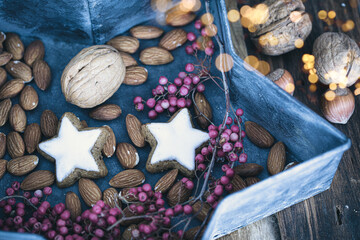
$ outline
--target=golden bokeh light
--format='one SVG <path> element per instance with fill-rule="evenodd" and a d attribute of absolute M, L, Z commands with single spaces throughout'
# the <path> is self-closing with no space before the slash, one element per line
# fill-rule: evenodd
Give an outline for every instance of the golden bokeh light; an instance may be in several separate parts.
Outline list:
<path fill-rule="evenodd" d="M 355 89 L 354 94 L 355 96 L 360 95 L 360 88 L 356 88 L 358 89 Z"/>
<path fill-rule="evenodd" d="M 355 88 L 360 88 L 360 82 L 358 82 L 355 84 Z"/>
<path fill-rule="evenodd" d="M 343 82 L 341 82 L 338 84 L 339 88 L 346 88 L 346 84 Z"/>
<path fill-rule="evenodd" d="M 201 4 L 200 0 L 182 0 L 179 5 L 180 10 L 185 11 L 183 12 L 188 12 L 192 11 L 194 12 L 199 10 L 201 6 Z"/>
<path fill-rule="evenodd" d="M 310 54 L 304 54 L 302 57 L 302 59 L 303 63 L 307 63 L 309 60 Z"/>
<path fill-rule="evenodd" d="M 327 18 L 327 12 L 324 10 L 320 10 L 318 13 L 318 15 L 319 19 L 323 20 Z"/>
<path fill-rule="evenodd" d="M 207 25 L 205 28 L 205 31 L 207 35 L 207 36 L 212 37 L 216 35 L 217 33 L 217 28 L 215 24 L 209 24 L 211 25 Z"/>
<path fill-rule="evenodd" d="M 315 68 L 309 70 L 309 74 L 316 74 L 316 72 L 317 72 Z"/>
<path fill-rule="evenodd" d="M 291 21 L 295 23 L 296 22 L 297 22 L 301 19 L 302 13 L 298 11 L 295 11 L 291 12 L 289 17 Z"/>
<path fill-rule="evenodd" d="M 257 57 L 252 55 L 247 56 L 244 60 L 245 62 L 246 63 L 252 67 L 253 68 L 257 69 L 259 66 L 259 61 Z"/>
<path fill-rule="evenodd" d="M 292 83 L 287 83 L 286 87 L 285 85 L 285 91 L 289 93 L 290 93 L 294 92 L 295 88 L 295 85 Z"/>
<path fill-rule="evenodd" d="M 317 88 L 316 84 L 310 84 L 309 89 L 310 92 L 314 92 L 318 89 Z"/>
<path fill-rule="evenodd" d="M 227 15 L 229 21 L 231 22 L 235 22 L 239 20 L 240 19 L 240 15 L 239 11 L 238 11 L 234 9 L 233 9 L 229 11 Z"/>
<path fill-rule="evenodd" d="M 171 0 L 151 0 L 151 6 L 154 11 L 164 12 L 166 11 L 170 8 L 171 4 Z"/>
<path fill-rule="evenodd" d="M 246 12 L 249 11 L 250 9 L 250 12 L 252 8 L 248 5 L 245 5 L 241 7 L 240 12 L 241 15 L 244 16 L 248 13 Z"/>
<path fill-rule="evenodd" d="M 330 83 L 329 85 L 329 89 L 334 91 L 335 90 L 337 89 L 337 84 L 335 83 Z"/>
<path fill-rule="evenodd" d="M 248 28 L 250 32 L 254 32 L 257 30 L 256 29 L 255 25 L 262 24 L 266 22 L 268 20 L 269 16 L 269 10 L 267 5 L 265 4 L 258 4 L 253 8 L 247 5 L 243 6 L 240 10 L 240 13 L 242 17 L 241 19 L 241 23 L 243 27 Z"/>
<path fill-rule="evenodd" d="M 201 18 L 201 22 L 205 25 L 211 25 L 213 23 L 214 19 L 213 15 L 210 13 L 206 13 L 202 15 Z"/>
<path fill-rule="evenodd" d="M 296 48 L 302 48 L 304 45 L 304 41 L 303 40 L 299 38 L 300 39 L 295 40 L 295 44 L 294 42 Z"/>
<path fill-rule="evenodd" d="M 325 95 L 324 94 L 326 100 L 329 101 L 333 101 L 334 100 L 336 96 L 335 92 L 330 90 L 331 91 L 326 92 Z"/>
<path fill-rule="evenodd" d="M 318 82 L 318 75 L 316 74 L 310 74 L 308 77 L 309 82 L 314 84 L 314 83 Z"/>
<path fill-rule="evenodd" d="M 270 73 L 270 66 L 268 62 L 262 60 L 260 61 L 259 62 L 258 67 L 256 69 L 264 75 L 266 75 Z"/>
<path fill-rule="evenodd" d="M 347 20 L 341 27 L 342 31 L 346 32 L 350 31 L 354 29 L 355 25 L 354 21 L 350 20 Z"/>
<path fill-rule="evenodd" d="M 334 19 L 336 16 L 336 12 L 331 10 L 331 11 L 328 12 L 328 16 L 330 19 Z"/>
<path fill-rule="evenodd" d="M 217 57 L 215 61 L 215 66 L 216 66 L 218 70 L 225 72 L 226 72 L 230 71 L 233 67 L 234 64 L 233 59 L 229 54 L 224 53 L 217 56 Z"/>
<path fill-rule="evenodd" d="M 255 32 L 256 31 L 256 27 L 254 25 L 250 25 L 252 26 L 249 26 L 248 30 L 251 32 Z"/>

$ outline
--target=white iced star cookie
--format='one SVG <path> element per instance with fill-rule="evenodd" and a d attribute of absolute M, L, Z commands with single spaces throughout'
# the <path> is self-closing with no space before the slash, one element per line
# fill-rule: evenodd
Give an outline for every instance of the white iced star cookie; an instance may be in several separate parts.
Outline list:
<path fill-rule="evenodd" d="M 146 141 L 148 141 L 152 148 L 146 164 L 146 169 L 152 173 L 160 172 L 172 168 L 178 168 L 185 176 L 193 176 L 195 168 L 195 151 L 205 142 L 209 139 L 208 134 L 193 127 L 189 110 L 185 108 L 176 112 L 167 123 L 150 123 L 142 126 L 142 131 L 145 137 Z"/>
<path fill-rule="evenodd" d="M 97 178 L 107 176 L 108 171 L 102 159 L 101 151 L 109 134 L 108 130 L 104 127 L 96 128 L 83 128 L 82 124 L 78 118 L 74 114 L 67 112 L 62 117 L 59 123 L 58 132 L 56 136 L 43 142 L 38 145 L 38 151 L 48 159 L 55 163 L 57 185 L 60 187 L 67 187 L 73 185 L 80 177 L 89 178 Z"/>

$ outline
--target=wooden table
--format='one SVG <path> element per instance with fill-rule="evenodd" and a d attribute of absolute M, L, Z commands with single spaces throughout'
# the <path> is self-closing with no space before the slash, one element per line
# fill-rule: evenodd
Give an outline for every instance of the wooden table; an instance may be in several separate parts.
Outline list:
<path fill-rule="evenodd" d="M 330 189 L 311 198 L 275 214 L 276 221 L 277 239 L 342 239 L 347 240 L 354 239 L 360 239 L 360 126 L 360 95 L 355 97 L 357 106 L 354 113 L 349 122 L 345 125 L 334 125 L 352 140 L 352 146 L 349 151 L 345 152 L 333 181 Z M 337 32 L 341 31 L 341 26 L 340 21 L 345 22 L 348 20 L 353 20 L 355 24 L 355 29 L 346 33 L 352 38 L 360 44 L 360 22 L 359 13 L 360 1 L 356 0 L 305 0 L 306 11 L 311 14 L 313 21 L 313 29 L 310 35 L 305 42 L 304 47 L 278 57 L 270 57 L 262 55 L 258 55 L 260 58 L 269 62 L 272 70 L 280 67 L 288 70 L 293 76 L 296 83 L 295 97 L 317 113 L 322 116 L 319 104 L 320 97 L 328 86 L 317 85 L 317 91 L 313 93 L 309 91 L 310 84 L 307 79 L 307 74 L 301 71 L 302 63 L 301 56 L 306 53 L 312 54 L 312 46 L 315 39 L 322 33 L 328 31 L 333 31 Z M 321 10 L 329 11 L 332 10 L 336 12 L 336 19 L 338 24 L 329 25 L 325 22 L 319 19 L 317 13 Z M 227 236 L 221 239 L 255 239 L 243 236 L 241 230 Z M 240 4 L 247 4 L 252 5 L 260 1 L 239 0 Z M 254 54 L 254 46 L 247 42 L 249 54 Z"/>

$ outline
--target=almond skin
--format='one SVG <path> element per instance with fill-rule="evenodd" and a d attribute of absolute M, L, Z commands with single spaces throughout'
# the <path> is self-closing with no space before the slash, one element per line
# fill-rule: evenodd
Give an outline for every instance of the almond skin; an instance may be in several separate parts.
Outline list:
<path fill-rule="evenodd" d="M 18 132 L 10 132 L 7 136 L 7 140 L 6 142 L 7 146 L 7 150 L 11 158 L 17 158 L 23 156 L 25 152 L 25 145 L 23 140 L 21 136 Z"/>
<path fill-rule="evenodd" d="M 193 212 L 198 212 L 198 215 L 197 213 L 196 218 L 200 220 L 200 221 L 204 221 L 206 219 L 206 215 L 207 217 L 209 211 L 211 211 L 211 207 L 208 203 L 199 201 L 198 201 L 194 203 L 193 208 Z"/>
<path fill-rule="evenodd" d="M 119 52 L 121 56 L 125 66 L 126 67 L 138 65 L 136 61 L 130 54 L 123 52 Z"/>
<path fill-rule="evenodd" d="M 0 87 L 5 83 L 7 79 L 7 75 L 6 71 L 2 68 L 0 66 Z"/>
<path fill-rule="evenodd" d="M 31 68 L 26 64 L 19 61 L 10 61 L 5 67 L 7 71 L 13 78 L 17 78 L 21 79 L 25 82 L 27 83 L 31 81 L 33 79 L 32 72 Z"/>
<path fill-rule="evenodd" d="M 116 138 L 114 133 L 111 127 L 107 126 L 104 126 L 109 132 L 110 133 L 102 150 L 102 152 L 105 156 L 109 158 L 112 157 L 115 152 L 116 146 Z"/>
<path fill-rule="evenodd" d="M 15 158 L 11 160 L 7 163 L 7 171 L 13 175 L 17 176 L 21 176 L 26 174 L 30 172 L 38 165 L 39 159 L 36 155 L 26 155 L 28 156 L 24 156 L 17 158 Z"/>
<path fill-rule="evenodd" d="M 41 116 L 40 121 L 41 132 L 45 137 L 50 138 L 56 135 L 58 126 L 58 119 L 54 113 L 50 110 L 44 110 Z"/>
<path fill-rule="evenodd" d="M 147 81 L 148 76 L 148 72 L 146 68 L 139 66 L 131 66 L 126 68 L 126 72 L 123 84 L 130 85 L 140 85 Z"/>
<path fill-rule="evenodd" d="M 256 177 L 249 177 L 245 179 L 245 182 L 247 186 L 250 186 L 255 184 L 261 181 L 260 180 L 260 179 Z"/>
<path fill-rule="evenodd" d="M 15 60 L 19 60 L 23 58 L 24 50 L 24 45 L 20 38 L 17 34 L 13 33 L 6 33 L 6 39 L 4 42 L 4 46 L 7 51 L 13 55 L 13 59 Z"/>
<path fill-rule="evenodd" d="M 32 123 L 27 126 L 24 132 L 24 140 L 26 148 L 26 151 L 30 154 L 32 154 L 36 149 L 38 145 L 41 140 L 41 131 L 40 126 L 36 123 Z"/>
<path fill-rule="evenodd" d="M 24 55 L 24 60 L 27 65 L 32 66 L 35 61 L 40 59 L 41 60 L 43 59 L 45 54 L 45 50 L 44 45 L 41 40 L 36 40 L 32 42 L 31 42 L 26 49 Z"/>
<path fill-rule="evenodd" d="M 194 20 L 196 16 L 197 15 L 191 12 L 185 12 L 177 8 L 173 8 L 168 11 L 166 15 L 166 24 L 167 24 L 174 27 L 184 26 L 188 24 Z"/>
<path fill-rule="evenodd" d="M 174 183 L 177 177 L 178 173 L 178 169 L 174 169 L 170 171 L 161 178 L 158 181 L 155 185 L 154 190 L 154 191 L 164 193 L 166 193 Z"/>
<path fill-rule="evenodd" d="M 135 167 L 139 162 L 139 156 L 136 150 L 131 144 L 127 143 L 119 143 L 117 146 L 116 151 L 116 155 L 119 161 L 123 168 L 127 169 L 131 169 Z"/>
<path fill-rule="evenodd" d="M 39 100 L 38 94 L 37 93 L 33 87 L 29 85 L 28 85 L 24 87 L 24 88 L 21 92 L 19 100 L 19 102 L 21 106 L 24 110 L 29 111 L 34 109 L 37 107 Z"/>
<path fill-rule="evenodd" d="M 4 125 L 5 125 L 6 121 L 7 122 L 11 107 L 12 107 L 12 103 L 10 99 L 6 99 L 0 102 L 0 127 Z"/>
<path fill-rule="evenodd" d="M 103 201 L 112 208 L 118 207 L 117 206 L 121 208 L 121 203 L 119 202 L 118 195 L 118 191 L 114 188 L 107 188 L 103 193 Z"/>
<path fill-rule="evenodd" d="M 126 188 L 122 189 L 119 193 L 119 195 L 118 195 L 120 200 L 126 202 L 134 202 L 138 201 L 138 197 L 132 193 L 130 193 L 130 189 L 132 188 Z"/>
<path fill-rule="evenodd" d="M 130 170 L 125 170 L 121 172 L 116 175 L 110 180 L 109 185 L 113 187 L 118 188 L 134 187 L 138 186 L 144 182 L 145 180 L 145 176 L 140 170 L 134 169 L 128 169 Z"/>
<path fill-rule="evenodd" d="M 186 185 L 180 181 L 179 181 L 173 185 L 169 191 L 167 195 L 168 203 L 170 206 L 174 206 L 178 204 L 180 204 L 188 200 L 190 196 L 191 192 L 192 191 L 188 189 L 184 186 Z"/>
<path fill-rule="evenodd" d="M 174 59 L 172 54 L 168 51 L 162 48 L 158 47 L 150 47 L 141 51 L 140 56 L 140 60 L 143 64 L 148 65 L 161 65 L 169 63 L 173 61 Z"/>
<path fill-rule="evenodd" d="M 40 89 L 44 91 L 45 90 L 50 86 L 51 82 L 51 70 L 49 66 L 45 61 L 41 60 L 36 60 L 33 64 L 33 71 L 34 79 L 36 84 Z"/>
<path fill-rule="evenodd" d="M 124 240 L 131 240 L 133 238 L 132 235 L 132 230 L 137 228 L 137 225 L 135 224 L 133 224 L 129 226 L 123 231 L 122 238 Z"/>
<path fill-rule="evenodd" d="M 209 128 L 208 127 L 211 123 L 213 117 L 211 105 L 210 104 L 203 93 L 197 92 L 195 93 L 194 102 L 195 100 L 194 109 L 195 113 L 197 122 L 201 128 L 205 129 Z M 210 121 L 206 120 L 209 119 Z"/>
<path fill-rule="evenodd" d="M 239 165 L 233 168 L 234 172 L 240 176 L 245 177 L 253 177 L 257 176 L 263 171 L 263 167 L 261 165 L 254 163 L 246 163 Z"/>
<path fill-rule="evenodd" d="M 0 66 L 3 66 L 7 64 L 13 57 L 13 55 L 11 53 L 7 52 L 2 52 L 0 55 Z"/>
<path fill-rule="evenodd" d="M 272 136 L 268 131 L 258 124 L 254 122 L 248 121 L 246 122 L 245 123 L 245 131 L 247 136 L 250 140 L 253 143 L 257 146 L 261 148 L 267 148 L 272 146 L 274 142 L 274 138 Z"/>
<path fill-rule="evenodd" d="M 15 104 L 11 109 L 9 115 L 9 120 L 10 124 L 15 131 L 20 132 L 24 132 L 25 128 L 26 128 L 27 118 L 25 112 L 21 107 L 19 104 Z"/>
<path fill-rule="evenodd" d="M 21 79 L 14 79 L 5 83 L 0 89 L 0 100 L 7 98 L 11 98 L 16 96 L 17 94 L 21 92 L 24 87 L 24 81 Z"/>
<path fill-rule="evenodd" d="M 6 135 L 4 133 L 0 132 L 0 159 L 3 158 L 6 152 Z"/>
<path fill-rule="evenodd" d="M 55 175 L 51 171 L 45 170 L 38 170 L 28 175 L 22 182 L 20 186 L 21 190 L 28 191 L 35 190 L 50 186 L 54 183 L 55 179 Z"/>
<path fill-rule="evenodd" d="M 164 31 L 161 29 L 157 27 L 153 26 L 136 26 L 130 29 L 130 34 L 134 37 L 140 39 L 152 39 L 160 37 L 163 33 Z"/>
<path fill-rule="evenodd" d="M 234 188 L 230 191 L 231 193 L 239 191 L 247 187 L 247 186 L 244 180 L 239 176 L 235 174 L 231 182 L 231 183 L 233 187 Z"/>
<path fill-rule="evenodd" d="M 126 126 L 128 134 L 135 146 L 140 147 L 144 147 L 145 145 L 145 139 L 141 132 L 141 123 L 134 115 L 130 114 L 129 113 L 126 117 Z"/>
<path fill-rule="evenodd" d="M 121 114 L 122 112 L 121 107 L 115 104 L 105 104 L 100 106 L 99 106 L 90 111 L 89 116 L 94 119 L 98 120 L 109 121 L 118 118 Z"/>
<path fill-rule="evenodd" d="M 281 142 L 277 142 L 270 150 L 268 157 L 267 163 L 267 167 L 269 174 L 274 175 L 284 170 L 286 159 L 285 145 Z"/>
<path fill-rule="evenodd" d="M 68 209 L 70 212 L 71 218 L 74 222 L 76 218 L 76 217 L 80 216 L 82 212 L 81 203 L 79 198 L 77 194 L 73 192 L 70 191 L 66 193 L 65 203 L 66 209 Z"/>
<path fill-rule="evenodd" d="M 91 207 L 92 206 L 99 200 L 101 200 L 102 196 L 101 190 L 99 188 L 94 181 L 93 181 L 89 179 L 81 178 L 79 181 L 79 191 L 81 196 L 86 204 Z"/>
<path fill-rule="evenodd" d="M 138 39 L 135 38 L 130 36 L 118 36 L 108 41 L 107 44 L 113 47 L 119 51 L 125 52 L 131 54 L 136 52 L 139 47 L 139 43 Z"/>
<path fill-rule="evenodd" d="M 165 49 L 170 51 L 175 49 L 178 47 L 182 46 L 187 40 L 187 33 L 182 29 L 175 29 L 165 34 L 163 38 L 160 41 L 159 46 Z"/>
<path fill-rule="evenodd" d="M 197 236 L 198 231 L 200 230 L 200 226 L 195 226 L 197 227 L 194 227 L 188 230 L 184 233 L 184 239 L 186 240 L 201 239 L 201 238 L 206 227 L 201 230 L 201 231 Z"/>
<path fill-rule="evenodd" d="M 2 159 L 0 159 L 0 179 L 3 177 L 6 171 L 7 162 L 9 161 Z"/>

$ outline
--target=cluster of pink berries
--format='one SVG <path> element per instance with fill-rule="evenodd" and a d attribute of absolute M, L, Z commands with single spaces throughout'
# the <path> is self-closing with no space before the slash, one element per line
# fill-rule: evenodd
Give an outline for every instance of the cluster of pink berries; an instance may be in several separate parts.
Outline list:
<path fill-rule="evenodd" d="M 148 99 L 145 101 L 140 96 L 136 96 L 133 101 L 135 106 L 136 110 L 141 111 L 145 109 L 145 105 L 150 109 L 147 116 L 151 119 L 155 119 L 158 115 L 166 110 L 171 114 L 182 108 L 189 107 L 192 105 L 191 94 L 192 91 L 204 92 L 205 88 L 204 84 L 200 83 L 200 77 L 195 74 L 190 74 L 190 72 L 193 72 L 195 68 L 193 64 L 189 63 L 185 65 L 185 70 L 189 73 L 183 72 L 179 72 L 178 77 L 174 79 L 173 83 L 168 80 L 164 75 L 159 78 L 159 84 L 152 91 L 153 97 Z"/>
<path fill-rule="evenodd" d="M 197 50 L 204 50 L 205 54 L 209 56 L 212 56 L 214 52 L 214 44 L 210 37 L 208 35 L 206 29 L 203 25 L 201 21 L 202 20 L 197 20 L 194 25 L 196 29 L 198 29 L 202 37 L 202 41 L 194 41 L 198 39 L 194 33 L 190 31 L 187 35 L 187 39 L 193 44 L 186 46 L 185 50 L 187 54 L 191 55 L 197 52 Z"/>
<path fill-rule="evenodd" d="M 161 193 L 159 192 L 154 192 L 149 184 L 144 184 L 142 187 L 132 188 L 128 191 L 126 198 L 130 197 L 134 198 L 138 201 L 129 205 L 129 209 L 133 214 L 140 215 L 145 215 L 149 216 L 144 220 L 147 222 L 137 225 L 139 226 L 131 231 L 133 239 L 142 239 L 153 240 L 152 234 L 161 232 L 161 236 L 163 240 L 173 239 L 171 234 L 175 234 L 168 231 L 171 225 L 171 221 L 173 217 L 179 217 L 188 215 L 192 214 L 193 210 L 192 206 L 188 204 L 182 205 L 178 204 L 173 207 L 165 208 L 165 202 Z M 194 183 L 186 177 L 180 180 L 186 189 L 192 190 L 194 187 Z M 175 233 L 180 239 L 183 234 L 181 230 Z"/>

